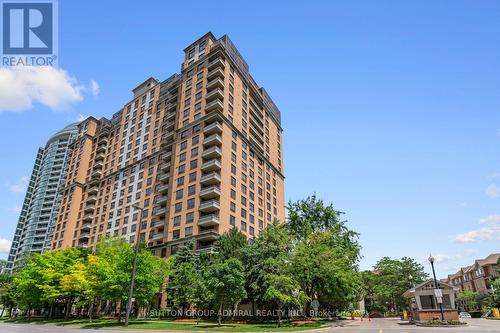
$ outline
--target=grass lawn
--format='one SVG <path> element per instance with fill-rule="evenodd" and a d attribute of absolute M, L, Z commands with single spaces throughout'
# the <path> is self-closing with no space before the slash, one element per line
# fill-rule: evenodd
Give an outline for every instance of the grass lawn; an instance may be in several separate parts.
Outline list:
<path fill-rule="evenodd" d="M 94 320 L 91 322 L 85 319 L 66 320 L 62 319 L 57 319 L 53 320 L 32 320 L 29 322 L 42 325 L 45 324 L 50 324 L 63 326 L 83 328 L 107 329 L 156 330 L 202 331 L 245 332 L 275 332 L 298 331 L 314 329 L 322 327 L 327 323 L 320 321 L 312 323 L 300 324 L 282 323 L 282 326 L 278 328 L 276 322 L 266 323 L 254 323 L 250 324 L 236 323 L 226 323 L 219 327 L 216 322 L 201 321 L 198 325 L 194 322 L 179 322 L 164 320 L 133 320 L 129 322 L 129 326 L 125 328 L 122 323 L 118 323 L 117 320 Z M 8 321 L 15 323 L 27 323 L 28 321 L 24 319 L 20 319 L 13 321 Z"/>

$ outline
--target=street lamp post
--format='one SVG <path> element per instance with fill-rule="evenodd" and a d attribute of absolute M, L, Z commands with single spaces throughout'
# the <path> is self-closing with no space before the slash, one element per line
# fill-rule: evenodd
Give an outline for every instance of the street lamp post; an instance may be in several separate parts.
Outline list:
<path fill-rule="evenodd" d="M 435 272 L 434 265 L 434 258 L 431 254 L 428 259 L 431 264 L 434 280 L 435 286 L 435 290 L 439 288 Z M 444 321 L 444 314 L 442 306 L 442 302 L 438 302 L 441 316 L 441 320 Z"/>
<path fill-rule="evenodd" d="M 144 208 L 140 207 L 140 206 L 136 204 L 131 207 L 140 211 L 138 223 L 139 224 L 135 241 L 134 248 L 134 254 L 133 259 L 131 276 L 130 283 L 128 298 L 126 308 L 126 313 L 124 326 L 128 327 L 129 320 L 132 304 L 133 291 L 134 287 L 135 277 L 137 262 L 137 258 L 139 249 L 140 237 L 141 227 L 143 215 Z"/>

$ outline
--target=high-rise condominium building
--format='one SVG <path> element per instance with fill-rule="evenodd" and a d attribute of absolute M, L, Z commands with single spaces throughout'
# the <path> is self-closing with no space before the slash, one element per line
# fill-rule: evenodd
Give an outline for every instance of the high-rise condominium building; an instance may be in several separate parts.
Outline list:
<path fill-rule="evenodd" d="M 50 249 L 52 230 L 56 220 L 60 200 L 59 193 L 63 186 L 66 173 L 66 168 L 70 153 L 70 145 L 77 133 L 77 124 L 71 124 L 51 137 L 47 142 L 44 148 L 39 148 L 18 222 L 8 259 L 6 270 L 10 271 L 28 254 L 33 252 L 40 253 L 45 250 Z"/>
<path fill-rule="evenodd" d="M 90 118 L 80 124 L 70 160 L 66 182 L 52 243 L 53 249 L 75 246 L 93 246 L 101 235 L 119 236 L 133 242 L 137 234 L 157 255 L 165 256 L 175 252 L 188 239 L 195 239 L 197 250 L 209 250 L 218 236 L 234 226 L 251 238 L 275 219 L 284 220 L 284 183 L 282 153 L 282 130 L 280 122 L 280 112 L 264 89 L 258 86 L 249 73 L 248 66 L 227 36 L 217 39 L 209 32 L 186 48 L 180 74 L 176 74 L 162 82 L 151 77 L 133 90 L 133 98 L 109 120 Z"/>

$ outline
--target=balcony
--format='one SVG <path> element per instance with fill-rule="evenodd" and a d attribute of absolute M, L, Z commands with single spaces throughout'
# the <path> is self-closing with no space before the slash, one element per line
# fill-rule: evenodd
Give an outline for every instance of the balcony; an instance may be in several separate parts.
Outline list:
<path fill-rule="evenodd" d="M 208 147 L 216 145 L 221 145 L 222 143 L 222 139 L 220 135 L 218 134 L 213 134 L 204 138 L 203 145 L 206 147 Z"/>
<path fill-rule="evenodd" d="M 96 161 L 96 164 L 95 162 L 94 167 L 95 169 L 99 169 L 99 170 L 103 168 L 104 164 L 101 159 L 100 161 Z"/>
<path fill-rule="evenodd" d="M 257 108 L 250 105 L 249 110 L 250 108 L 250 114 L 251 114 L 257 119 L 264 119 L 264 115 L 263 115 L 262 111 L 261 111 Z"/>
<path fill-rule="evenodd" d="M 210 61 L 208 64 L 208 69 L 211 70 L 217 67 L 221 67 L 223 68 L 225 67 L 225 63 L 223 59 L 219 57 L 215 59 Z"/>
<path fill-rule="evenodd" d="M 166 194 L 168 191 L 169 185 L 167 184 L 163 185 L 162 185 L 158 187 L 157 186 L 157 191 L 162 194 Z"/>
<path fill-rule="evenodd" d="M 168 120 L 175 120 L 176 113 L 174 108 L 174 111 L 172 112 L 168 112 L 165 117 L 167 121 Z"/>
<path fill-rule="evenodd" d="M 221 123 L 217 122 L 216 122 L 214 123 L 213 123 L 204 127 L 203 129 L 203 133 L 206 135 L 210 135 L 216 133 L 222 133 L 223 129 L 223 125 Z"/>
<path fill-rule="evenodd" d="M 150 236 L 149 240 L 158 240 L 163 239 L 164 235 L 164 232 L 154 232 L 150 234 Z"/>
<path fill-rule="evenodd" d="M 90 237 L 90 232 L 88 231 L 81 231 L 79 237 L 79 239 L 89 239 Z"/>
<path fill-rule="evenodd" d="M 262 144 L 252 135 L 250 135 L 251 142 L 253 143 L 262 151 L 264 150 Z"/>
<path fill-rule="evenodd" d="M 97 194 L 99 189 L 98 186 L 91 186 L 88 191 L 88 192 L 90 195 L 95 194 Z"/>
<path fill-rule="evenodd" d="M 160 159 L 166 161 L 170 161 L 171 159 L 172 153 L 173 152 L 169 151 L 167 152 L 166 152 L 160 155 Z"/>
<path fill-rule="evenodd" d="M 219 218 L 218 216 L 214 214 L 210 214 L 210 215 L 203 216 L 199 218 L 198 223 L 199 226 L 208 227 L 208 226 L 219 225 Z"/>
<path fill-rule="evenodd" d="M 173 140 L 175 135 L 174 132 L 170 132 L 166 134 L 164 134 L 161 138 L 161 144 L 164 145 L 170 144 L 172 140 Z"/>
<path fill-rule="evenodd" d="M 206 159 L 213 158 L 220 158 L 222 155 L 221 147 L 215 146 L 204 150 L 202 154 L 202 157 Z"/>
<path fill-rule="evenodd" d="M 106 148 L 104 145 L 99 145 L 96 150 L 96 154 L 97 152 L 98 154 L 104 152 L 105 152 Z"/>
<path fill-rule="evenodd" d="M 220 197 L 221 193 L 220 187 L 216 186 L 209 186 L 211 187 L 203 188 L 200 192 L 200 198 L 205 199 L 211 199 L 215 198 Z"/>
<path fill-rule="evenodd" d="M 206 97 L 206 101 L 209 102 L 216 99 L 223 100 L 224 96 L 224 92 L 221 89 L 217 88 L 207 93 L 205 99 Z"/>
<path fill-rule="evenodd" d="M 202 176 L 200 182 L 203 185 L 211 185 L 220 184 L 221 180 L 221 178 L 220 174 L 216 172 L 211 172 L 213 173 L 207 174 Z"/>
<path fill-rule="evenodd" d="M 95 160 L 98 161 L 104 160 L 105 156 L 105 154 L 104 153 L 100 153 L 96 155 Z"/>
<path fill-rule="evenodd" d="M 160 206 L 166 206 L 166 205 L 168 201 L 168 196 L 164 195 L 166 196 L 162 196 L 158 197 L 157 202 Z"/>
<path fill-rule="evenodd" d="M 198 247 L 196 251 L 197 255 L 198 254 L 202 252 L 209 253 L 215 253 L 215 247 L 212 245 L 208 246 L 206 246 Z"/>
<path fill-rule="evenodd" d="M 92 174 L 90 175 L 93 177 L 98 178 L 102 177 L 102 171 L 100 170 L 94 170 Z"/>
<path fill-rule="evenodd" d="M 159 208 L 157 209 L 156 210 L 155 215 L 161 217 L 161 216 L 165 216 L 166 214 L 167 209 L 165 208 Z"/>
<path fill-rule="evenodd" d="M 86 205 L 84 208 L 84 212 L 91 212 L 95 210 L 95 205 L 93 204 L 88 204 L 90 205 Z"/>
<path fill-rule="evenodd" d="M 91 213 L 89 214 L 84 215 L 83 220 L 83 221 L 87 222 L 85 221 L 92 221 L 93 217 L 93 214 Z"/>
<path fill-rule="evenodd" d="M 168 181 L 169 177 L 170 177 L 170 173 L 165 173 L 160 175 L 159 174 L 158 179 L 159 181 L 164 182 Z"/>
<path fill-rule="evenodd" d="M 87 223 L 82 224 L 81 228 L 82 232 L 84 230 L 90 231 L 91 227 L 91 223 L 87 222 Z"/>
<path fill-rule="evenodd" d="M 208 72 L 207 76 L 207 80 L 218 77 L 222 79 L 224 78 L 224 71 L 220 68 L 216 68 Z"/>
<path fill-rule="evenodd" d="M 109 140 L 108 137 L 104 136 L 103 136 L 99 138 L 99 144 L 102 144 L 107 145 Z"/>
<path fill-rule="evenodd" d="M 170 169 L 171 164 L 170 162 L 166 162 L 159 165 L 161 166 L 159 167 L 161 171 L 169 171 Z"/>
<path fill-rule="evenodd" d="M 207 161 L 202 164 L 201 169 L 204 172 L 208 172 L 217 171 L 221 169 L 221 163 L 220 161 L 216 159 L 212 159 L 212 160 Z"/>
<path fill-rule="evenodd" d="M 222 101 L 219 99 L 218 99 L 211 101 L 212 102 L 206 104 L 205 109 L 207 113 L 214 111 L 222 111 L 224 106 Z"/>
<path fill-rule="evenodd" d="M 174 113 L 176 111 L 177 107 L 177 101 L 172 101 L 174 102 L 169 102 L 166 107 L 166 109 L 169 113 L 170 112 Z"/>
<path fill-rule="evenodd" d="M 199 233 L 197 237 L 199 241 L 213 241 L 217 240 L 219 236 L 218 232 L 214 229 L 209 229 L 207 230 L 203 230 L 199 231 Z"/>
<path fill-rule="evenodd" d="M 95 203 L 97 199 L 97 196 L 95 195 L 90 195 L 92 196 L 88 196 L 87 199 L 87 203 Z"/>
<path fill-rule="evenodd" d="M 210 90 L 214 88 L 218 88 L 223 89 L 224 87 L 224 81 L 219 78 L 216 78 L 207 82 L 207 87 L 206 85 L 207 90 Z"/>
<path fill-rule="evenodd" d="M 165 222 L 167 222 L 163 219 L 156 218 L 152 221 L 151 226 L 151 228 L 159 227 L 161 226 L 165 226 Z"/>
<path fill-rule="evenodd" d="M 199 211 L 206 213 L 212 212 L 220 210 L 220 204 L 218 200 L 210 200 L 208 201 L 202 202 L 199 207 Z"/>
<path fill-rule="evenodd" d="M 175 127 L 175 121 L 168 121 L 162 126 L 163 130 L 168 131 L 173 131 Z"/>

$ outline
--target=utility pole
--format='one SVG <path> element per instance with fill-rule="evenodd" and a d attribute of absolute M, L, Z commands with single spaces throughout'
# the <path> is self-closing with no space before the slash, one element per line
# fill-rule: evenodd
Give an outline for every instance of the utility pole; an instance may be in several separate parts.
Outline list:
<path fill-rule="evenodd" d="M 131 207 L 140 211 L 138 222 L 138 228 L 134 246 L 134 253 L 132 265 L 132 269 L 130 283 L 128 298 L 126 308 L 126 313 L 124 326 L 126 327 L 128 326 L 131 309 L 132 305 L 132 301 L 134 286 L 136 270 L 137 262 L 137 258 L 139 250 L 140 240 L 140 236 L 143 214 L 144 208 L 140 207 L 140 206 L 136 204 Z"/>

